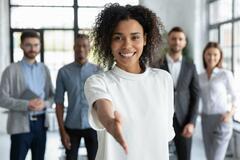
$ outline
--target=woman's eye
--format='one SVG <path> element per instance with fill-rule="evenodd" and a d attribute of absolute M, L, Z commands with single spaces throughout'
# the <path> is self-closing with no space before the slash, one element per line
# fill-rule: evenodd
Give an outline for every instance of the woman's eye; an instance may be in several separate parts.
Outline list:
<path fill-rule="evenodd" d="M 115 41 L 119 41 L 123 39 L 119 36 L 114 36 L 113 39 Z"/>
<path fill-rule="evenodd" d="M 140 39 L 140 36 L 134 36 L 133 35 L 132 40 L 136 40 Z"/>

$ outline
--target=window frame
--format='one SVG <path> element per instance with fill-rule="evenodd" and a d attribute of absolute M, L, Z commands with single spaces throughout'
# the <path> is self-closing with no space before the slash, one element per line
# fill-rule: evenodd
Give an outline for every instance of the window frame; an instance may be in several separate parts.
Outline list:
<path fill-rule="evenodd" d="M 221 0 L 209 0 L 207 4 L 208 6 L 208 39 L 210 42 L 210 30 L 215 29 L 219 30 L 218 31 L 218 41 L 216 42 L 220 43 L 221 41 L 221 31 L 220 29 L 222 25 L 231 23 L 232 27 L 231 28 L 231 59 L 231 70 L 233 73 L 234 75 L 235 67 L 234 69 L 235 63 L 234 58 L 235 58 L 234 47 L 235 42 L 234 41 L 234 32 L 235 28 L 234 27 L 234 23 L 239 22 L 240 22 L 240 17 L 235 17 L 234 13 L 235 9 L 234 4 L 235 6 L 235 0 L 231 0 L 232 2 L 232 15 L 231 19 L 219 22 L 214 24 L 210 24 L 210 4 Z M 240 121 L 237 121 L 235 118 L 234 120 L 235 122 L 240 123 Z"/>
<path fill-rule="evenodd" d="M 40 33 L 41 43 L 41 50 L 40 61 L 43 62 L 44 62 L 44 51 L 45 53 L 44 46 L 44 33 L 45 31 L 54 30 L 64 31 L 65 30 L 70 30 L 74 32 L 74 39 L 75 39 L 78 33 L 81 32 L 87 32 L 91 31 L 91 28 L 79 28 L 78 23 L 79 19 L 78 12 L 81 8 L 104 8 L 104 6 L 93 6 L 95 5 L 88 6 L 84 6 L 78 5 L 78 1 L 81 1 L 79 0 L 71 0 L 73 1 L 73 5 L 65 5 L 67 6 L 61 5 L 21 5 L 11 4 L 11 0 L 8 0 L 9 10 L 9 17 L 10 35 L 10 63 L 14 62 L 14 36 L 13 38 L 14 32 L 21 32 L 25 30 L 29 30 L 30 29 L 35 30 Z M 13 28 L 11 25 L 11 8 L 14 7 L 49 7 L 58 8 L 56 7 L 63 8 L 73 8 L 73 28 L 61 27 L 55 27 L 37 28 L 39 29 L 31 28 Z"/>

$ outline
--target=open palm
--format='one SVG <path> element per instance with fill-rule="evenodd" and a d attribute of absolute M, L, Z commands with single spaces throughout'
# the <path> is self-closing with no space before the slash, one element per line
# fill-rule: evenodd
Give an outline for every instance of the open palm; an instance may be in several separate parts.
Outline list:
<path fill-rule="evenodd" d="M 115 111 L 114 113 L 114 117 L 116 117 L 111 122 L 108 128 L 107 129 L 107 130 L 115 139 L 123 148 L 126 154 L 128 153 L 128 147 L 126 142 L 123 136 L 122 127 L 122 118 L 119 112 Z"/>

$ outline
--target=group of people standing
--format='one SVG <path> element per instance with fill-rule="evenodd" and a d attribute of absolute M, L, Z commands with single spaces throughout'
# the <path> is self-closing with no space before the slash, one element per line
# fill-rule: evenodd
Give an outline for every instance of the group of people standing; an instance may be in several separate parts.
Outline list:
<path fill-rule="evenodd" d="M 202 101 L 201 119 L 203 140 L 207 160 L 223 160 L 225 156 L 230 139 L 232 135 L 232 118 L 236 110 L 238 103 L 237 87 L 232 73 L 222 67 L 223 57 L 223 53 L 221 48 L 217 42 L 209 42 L 205 47 L 202 54 L 202 58 L 204 69 L 203 73 L 198 75 L 194 64 L 183 57 L 183 49 L 187 46 L 186 35 L 181 27 L 173 27 L 168 34 L 169 51 L 164 58 L 153 65 L 154 66 L 168 71 L 172 76 L 174 84 L 174 102 L 175 112 L 173 118 L 173 125 L 176 134 L 174 140 L 176 148 L 177 156 L 179 160 L 190 160 L 191 152 L 192 137 L 196 124 L 196 119 L 199 113 L 198 104 L 200 98 Z"/>
<path fill-rule="evenodd" d="M 89 125 L 87 116 L 88 110 L 88 105 L 83 91 L 84 83 L 88 77 L 100 71 L 100 68 L 96 65 L 88 62 L 87 57 L 90 51 L 90 41 L 88 36 L 84 34 L 77 35 L 74 45 L 74 62 L 62 67 L 59 71 L 56 83 L 56 90 L 54 91 L 49 71 L 46 65 L 36 61 L 36 57 L 40 52 L 40 37 L 36 31 L 24 31 L 21 36 L 21 42 L 20 46 L 24 55 L 22 60 L 7 67 L 3 73 L 0 88 L 0 106 L 9 109 L 8 116 L 7 131 L 11 136 L 10 160 L 25 160 L 28 150 L 31 149 L 33 160 L 43 160 L 46 146 L 46 132 L 49 124 L 47 110 L 55 101 L 56 105 L 56 114 L 58 121 L 62 144 L 66 149 L 66 159 L 76 160 L 78 156 L 78 151 L 80 144 L 81 138 L 84 138 L 88 154 L 88 160 L 94 160 L 97 149 L 97 134 Z M 66 91 L 68 95 L 68 104 L 66 118 L 64 124 L 64 95 Z"/>
<path fill-rule="evenodd" d="M 90 48 L 90 41 L 88 35 L 80 34 L 76 37 L 74 45 L 74 62 L 64 66 L 59 70 L 56 83 L 56 89 L 54 93 L 48 68 L 42 63 L 37 62 L 35 58 L 40 53 L 40 38 L 36 32 L 32 31 L 23 32 L 21 38 L 21 45 L 24 55 L 22 60 L 7 67 L 3 73 L 0 88 L 0 106 L 9 109 L 7 130 L 11 137 L 11 143 L 10 160 L 24 160 L 29 149 L 32 149 L 32 160 L 44 160 L 46 140 L 46 129 L 48 125 L 48 121 L 46 109 L 55 101 L 56 105 L 56 112 L 62 144 L 66 150 L 66 159 L 76 160 L 81 138 L 84 138 L 89 160 L 121 160 L 125 159 L 132 160 L 169 160 L 168 147 L 168 142 L 173 139 L 176 146 L 176 152 L 179 160 L 190 160 L 192 137 L 196 125 L 196 121 L 199 111 L 199 99 L 202 99 L 203 105 L 201 117 L 202 117 L 203 138 L 206 154 L 208 160 L 223 160 L 232 134 L 232 118 L 237 106 L 237 94 L 233 74 L 229 71 L 222 68 L 223 54 L 219 44 L 214 42 L 209 42 L 203 51 L 203 62 L 205 71 L 198 76 L 194 63 L 184 58 L 183 51 L 187 44 L 186 35 L 181 27 L 173 27 L 168 34 L 168 41 L 169 49 L 167 54 L 160 60 L 152 64 L 152 58 L 161 44 L 162 35 L 160 31 L 162 24 L 153 11 L 140 5 L 134 6 L 129 5 L 109 4 L 101 12 L 96 20 L 93 30 L 94 53 L 98 63 L 109 70 L 103 72 L 98 65 L 90 63 L 87 59 Z M 66 117 L 64 121 L 64 95 L 67 91 L 68 103 Z"/>

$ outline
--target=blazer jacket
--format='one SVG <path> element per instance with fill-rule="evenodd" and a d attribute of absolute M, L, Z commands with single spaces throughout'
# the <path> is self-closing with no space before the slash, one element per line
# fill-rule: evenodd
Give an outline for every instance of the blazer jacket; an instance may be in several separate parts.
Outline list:
<path fill-rule="evenodd" d="M 198 76 L 195 65 L 193 63 L 189 62 L 183 57 L 179 76 L 177 84 L 175 88 L 174 89 L 174 99 L 175 115 L 179 124 L 182 126 L 187 125 L 185 124 L 191 123 L 195 125 L 195 123 L 198 113 L 198 105 L 200 92 Z M 156 67 L 165 70 L 169 72 L 169 70 L 166 57 L 164 57 L 163 61 L 159 61 L 158 64 L 153 67 Z"/>

